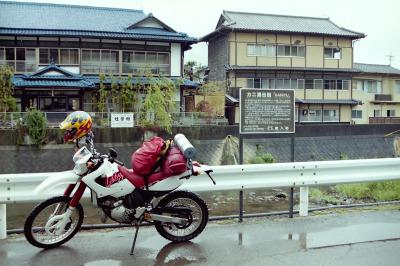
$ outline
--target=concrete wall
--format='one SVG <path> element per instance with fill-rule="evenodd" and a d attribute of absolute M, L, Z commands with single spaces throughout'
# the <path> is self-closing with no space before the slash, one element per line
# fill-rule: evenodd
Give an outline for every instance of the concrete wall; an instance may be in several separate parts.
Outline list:
<path fill-rule="evenodd" d="M 222 35 L 210 41 L 208 45 L 208 66 L 210 70 L 209 75 L 209 79 L 213 81 L 225 81 L 226 77 L 226 73 L 225 66 L 228 62 L 228 44 L 227 40 L 228 36 L 226 35 Z"/>
<path fill-rule="evenodd" d="M 345 125 L 301 125 L 296 127 L 295 154 L 296 161 L 339 159 L 340 154 L 346 154 L 350 159 L 363 158 L 392 157 L 393 151 L 392 138 L 384 138 L 383 135 L 398 129 L 400 125 L 359 125 L 355 126 Z M 59 144 L 61 136 L 57 130 L 51 130 L 50 144 L 40 148 L 25 146 L 4 145 L 10 144 L 13 138 L 12 130 L 0 130 L 0 138 L 2 142 L 0 148 L 0 173 L 46 172 L 70 170 L 72 166 L 73 144 Z M 180 128 L 174 128 L 174 133 L 183 132 L 198 150 L 197 160 L 212 165 L 219 165 L 226 136 L 229 135 L 238 136 L 238 126 L 204 126 L 202 127 Z M 137 129 L 95 129 L 96 147 L 101 153 L 106 153 L 109 147 L 114 147 L 119 154 L 118 158 L 130 167 L 130 155 L 140 146 L 140 139 L 143 132 Z M 287 134 L 262 136 L 258 135 L 246 136 L 244 154 L 245 161 L 254 157 L 257 144 L 263 151 L 272 153 L 279 162 L 285 162 L 290 160 L 290 139 Z M 163 138 L 169 138 L 169 134 L 162 133 Z"/>

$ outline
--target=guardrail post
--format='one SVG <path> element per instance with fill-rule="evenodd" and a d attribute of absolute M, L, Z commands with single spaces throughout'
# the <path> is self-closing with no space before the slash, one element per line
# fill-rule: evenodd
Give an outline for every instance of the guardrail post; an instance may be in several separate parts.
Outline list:
<path fill-rule="evenodd" d="M 244 213 L 243 206 L 243 190 L 240 190 L 239 195 L 239 222 L 241 223 L 243 220 L 243 211 Z"/>
<path fill-rule="evenodd" d="M 300 208 L 299 212 L 300 216 L 308 216 L 308 212 L 309 196 L 309 187 L 300 187 Z"/>
<path fill-rule="evenodd" d="M 289 203 L 289 218 L 293 218 L 293 214 L 294 200 L 294 188 L 292 187 L 290 188 Z"/>
<path fill-rule="evenodd" d="M 7 235 L 6 218 L 6 204 L 0 204 L 0 239 L 6 239 Z"/>

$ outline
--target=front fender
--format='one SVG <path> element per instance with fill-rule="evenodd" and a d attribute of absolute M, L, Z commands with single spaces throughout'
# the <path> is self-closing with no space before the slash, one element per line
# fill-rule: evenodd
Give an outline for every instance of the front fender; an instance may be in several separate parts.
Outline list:
<path fill-rule="evenodd" d="M 76 174 L 72 171 L 66 171 L 64 172 L 57 172 L 52 175 L 44 180 L 41 184 L 34 189 L 33 193 L 36 194 L 42 194 L 50 192 L 54 192 L 54 188 L 64 185 L 73 184 L 77 183 L 80 177 L 80 176 Z"/>

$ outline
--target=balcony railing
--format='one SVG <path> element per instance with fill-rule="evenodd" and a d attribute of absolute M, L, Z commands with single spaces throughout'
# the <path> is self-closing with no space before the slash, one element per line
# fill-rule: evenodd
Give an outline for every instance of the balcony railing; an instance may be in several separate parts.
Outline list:
<path fill-rule="evenodd" d="M 369 124 L 400 124 L 400 117 L 369 117 Z"/>
<path fill-rule="evenodd" d="M 375 94 L 375 101 L 392 101 L 392 95 L 388 94 Z"/>
<path fill-rule="evenodd" d="M 172 120 L 172 125 L 177 127 L 182 126 L 220 125 L 224 125 L 228 124 L 228 120 L 224 117 L 220 117 L 213 114 L 197 112 L 184 112 L 180 113 L 170 113 Z M 17 128 L 18 124 L 22 122 L 24 117 L 26 116 L 27 112 L 0 112 L 0 128 Z M 108 112 L 89 112 L 92 118 L 94 127 L 110 127 L 110 119 L 112 113 Z M 58 127 L 59 123 L 63 121 L 70 112 L 44 112 L 46 118 L 48 122 L 48 127 Z M 138 113 L 134 113 L 134 126 L 137 127 L 139 126 L 138 119 Z"/>
<path fill-rule="evenodd" d="M 170 73 L 170 66 L 169 64 L 157 65 L 149 65 L 133 63 L 123 63 L 122 66 L 122 73 L 133 73 L 137 74 L 144 73 L 147 71 L 151 71 L 152 74 L 161 75 L 169 75 Z"/>
<path fill-rule="evenodd" d="M 0 60 L 0 65 L 4 65 L 6 64 L 10 66 L 15 72 L 35 72 L 37 69 L 38 68 L 36 62 L 32 61 L 16 60 Z"/>
<path fill-rule="evenodd" d="M 82 63 L 81 66 L 81 70 L 82 74 L 87 73 L 112 73 L 119 73 L 119 65 L 118 63 L 114 63 L 96 62 L 90 62 L 86 63 Z"/>

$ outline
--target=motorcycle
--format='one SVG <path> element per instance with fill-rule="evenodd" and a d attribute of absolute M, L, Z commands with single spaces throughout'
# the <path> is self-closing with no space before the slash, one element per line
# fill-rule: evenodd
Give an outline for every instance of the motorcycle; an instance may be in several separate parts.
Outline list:
<path fill-rule="evenodd" d="M 153 224 L 161 236 L 173 242 L 186 242 L 198 236 L 204 229 L 208 221 L 208 209 L 205 201 L 193 192 L 176 190 L 182 185 L 184 181 L 203 172 L 215 183 L 210 174 L 213 170 L 192 160 L 196 151 L 184 135 L 178 134 L 174 137 L 173 146 L 178 148 L 186 160 L 186 169 L 182 173 L 170 176 L 166 175 L 160 168 L 145 176 L 137 174 L 131 169 L 127 169 L 122 162 L 117 160 L 117 153 L 114 149 L 110 149 L 108 155 L 100 155 L 94 148 L 94 135 L 91 133 L 86 136 L 86 145 L 80 148 L 77 141 L 77 150 L 73 157 L 75 165 L 74 170 L 56 173 L 42 182 L 33 192 L 38 194 L 51 191 L 58 185 L 67 185 L 63 195 L 47 199 L 35 207 L 27 217 L 24 227 L 24 233 L 27 240 L 34 246 L 45 249 L 57 247 L 70 240 L 79 230 L 83 222 L 84 212 L 80 201 L 86 188 L 90 189 L 92 203 L 100 212 L 104 223 L 107 217 L 121 224 L 135 225 L 136 230 L 131 250 L 131 256 L 134 250 L 140 224 L 146 222 Z"/>

